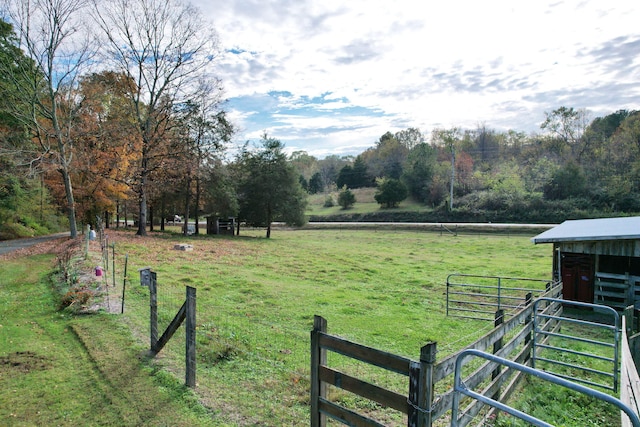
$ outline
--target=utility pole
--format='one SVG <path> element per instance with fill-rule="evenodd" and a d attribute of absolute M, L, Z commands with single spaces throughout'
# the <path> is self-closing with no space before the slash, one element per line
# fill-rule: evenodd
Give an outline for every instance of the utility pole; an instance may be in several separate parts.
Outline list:
<path fill-rule="evenodd" d="M 450 193 L 450 202 L 449 204 L 450 212 L 453 208 L 454 188 L 455 176 L 455 147 L 453 143 L 450 145 L 451 155 L 451 172 Z"/>
<path fill-rule="evenodd" d="M 455 167 L 456 143 L 459 139 L 460 135 L 460 130 L 455 127 L 450 129 L 437 129 L 433 131 L 432 138 L 437 143 L 441 143 L 444 147 L 449 149 L 451 153 L 451 174 L 450 191 L 449 210 L 453 209 L 454 188 L 455 178 Z"/>

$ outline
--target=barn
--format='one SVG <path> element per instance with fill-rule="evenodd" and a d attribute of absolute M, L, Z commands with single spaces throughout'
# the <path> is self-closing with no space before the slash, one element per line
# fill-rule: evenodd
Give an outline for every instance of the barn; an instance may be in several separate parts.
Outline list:
<path fill-rule="evenodd" d="M 607 305 L 619 310 L 631 305 L 640 306 L 640 216 L 628 217 L 575 220 L 569 220 L 532 238 L 533 244 L 553 243 L 553 279 L 562 279 L 564 299 L 570 300 Z"/>

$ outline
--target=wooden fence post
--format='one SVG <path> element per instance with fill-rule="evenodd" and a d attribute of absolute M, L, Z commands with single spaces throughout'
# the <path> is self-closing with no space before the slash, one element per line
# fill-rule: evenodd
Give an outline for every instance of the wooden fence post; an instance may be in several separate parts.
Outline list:
<path fill-rule="evenodd" d="M 327 354 L 326 349 L 322 349 L 319 344 L 319 340 L 318 333 L 327 333 L 327 321 L 323 317 L 315 315 L 314 318 L 313 330 L 311 332 L 311 412 L 311 427 L 326 427 L 326 415 L 322 414 L 319 409 L 320 398 L 326 399 L 327 395 L 327 386 L 320 379 L 320 366 L 327 364 Z"/>
<path fill-rule="evenodd" d="M 408 427 L 417 427 L 421 416 L 420 412 L 416 403 L 419 401 L 419 390 L 421 366 L 420 362 L 415 362 L 411 361 L 409 368 L 409 384 L 408 407 L 407 416 L 408 414 Z"/>
<path fill-rule="evenodd" d="M 436 360 L 437 346 L 437 342 L 430 342 L 421 348 L 420 355 L 420 364 L 417 395 L 413 393 L 417 399 L 416 401 L 411 401 L 411 404 L 417 406 L 413 408 L 417 416 L 417 427 L 431 427 L 433 422 L 432 414 L 432 410 L 434 398 L 434 386 L 433 381 L 434 371 L 434 367 Z M 411 423 L 411 416 L 408 421 Z"/>
<path fill-rule="evenodd" d="M 196 288 L 186 286 L 186 322 L 185 326 L 186 330 L 186 386 L 189 387 L 194 388 L 196 384 Z"/>
<path fill-rule="evenodd" d="M 157 276 L 156 272 L 150 271 L 150 280 L 149 284 L 150 296 L 150 340 L 151 350 L 154 349 L 158 340 L 157 310 Z"/>

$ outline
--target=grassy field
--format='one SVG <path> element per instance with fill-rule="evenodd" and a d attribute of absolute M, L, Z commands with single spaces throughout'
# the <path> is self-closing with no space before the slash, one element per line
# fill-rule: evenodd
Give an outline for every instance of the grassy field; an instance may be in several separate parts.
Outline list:
<path fill-rule="evenodd" d="M 60 332 L 51 339 L 59 346 L 67 333 L 78 352 L 72 351 L 62 366 L 72 366 L 68 359 L 83 361 L 83 350 L 92 356 L 69 389 L 84 390 L 88 382 L 101 384 L 93 401 L 124 400 L 131 402 L 129 380 L 122 380 L 122 365 L 130 366 L 136 376 L 126 371 L 124 377 L 139 378 L 143 392 L 153 403 L 141 403 L 141 408 L 158 407 L 155 400 L 170 397 L 178 418 L 175 422 L 168 410 L 161 412 L 166 425 L 306 426 L 309 418 L 309 334 L 315 314 L 327 318 L 329 332 L 386 351 L 418 359 L 420 347 L 429 341 L 438 342 L 438 360 L 452 353 L 486 333 L 492 326 L 485 322 L 445 317 L 446 275 L 453 273 L 481 274 L 549 279 L 551 267 L 551 247 L 531 244 L 529 235 L 443 235 L 419 231 L 275 230 L 271 239 L 263 239 L 263 230 L 243 230 L 240 237 L 182 236 L 166 232 L 138 238 L 131 232 L 108 230 L 110 244 L 115 244 L 116 287 L 108 286 L 109 309 L 115 313 L 71 318 L 55 310 L 47 285 L 34 285 L 40 298 L 32 302 L 42 313 L 41 324 L 53 324 Z M 154 361 L 139 357 L 148 342 L 149 291 L 138 283 L 138 268 L 151 267 L 158 275 L 160 330 L 169 323 L 184 299 L 185 284 L 197 288 L 197 385 L 194 393 L 180 385 L 184 380 L 184 336 L 180 331 Z M 335 357 L 330 363 L 346 363 L 345 370 L 400 391 L 406 391 L 406 380 L 393 378 Z M 4 302 L 2 318 L 10 318 L 17 331 L 0 330 L 4 337 L 29 333 L 33 308 L 8 309 L 14 305 Z M 4 265 L 0 277 L 0 299 L 19 302 L 18 283 L 40 281 L 40 276 L 13 279 L 20 274 L 5 270 Z M 0 356 L 42 348 L 37 334 L 18 349 L 4 339 L 0 343 Z M 88 424 L 116 425 L 138 410 L 124 407 L 101 419 L 90 418 Z M 379 410 L 347 393 L 338 393 L 332 398 L 361 410 Z M 33 411 L 26 410 L 1 410 L 2 420 L 19 413 L 30 414 L 21 425 L 44 424 Z M 377 411 L 378 418 L 387 425 L 403 425 L 402 417 L 392 411 Z M 124 315 L 120 315 L 124 257 L 128 257 L 128 277 Z M 74 425 L 73 421 L 48 411 L 44 421 L 62 425 Z M 99 260 L 99 248 L 94 244 L 84 267 L 89 272 Z M 20 404 L 22 393 L 14 393 L 15 408 L 32 406 L 37 398 L 29 397 Z M 174 251 L 176 243 L 193 244 L 193 251 Z M 45 260 L 21 275 L 44 269 Z M 61 396 L 62 401 L 84 400 L 71 394 Z M 90 404 L 73 413 L 91 413 Z M 113 268 L 100 280 L 112 281 Z M 15 391 L 25 387 L 12 378 Z M 68 379 L 39 380 L 55 384 Z M 49 350 L 34 352 L 51 357 Z M 127 350 L 120 357 L 120 345 Z M 24 262 L 11 268 L 24 268 Z"/>
<path fill-rule="evenodd" d="M 197 287 L 198 296 L 198 393 L 206 404 L 235 414 L 238 418 L 230 421 L 243 425 L 306 425 L 308 421 L 309 333 L 315 314 L 327 318 L 330 332 L 366 345 L 417 359 L 420 347 L 429 341 L 438 341 L 440 355 L 444 357 L 478 338 L 491 327 L 486 323 L 445 317 L 445 285 L 447 275 L 456 272 L 548 279 L 551 259 L 550 248 L 531 244 L 528 234 L 515 237 L 479 235 L 442 236 L 438 233 L 329 230 L 290 231 L 276 230 L 270 240 L 261 238 L 263 230 L 243 231 L 241 237 L 228 238 L 195 237 L 189 238 L 168 234 L 155 238 L 139 238 L 127 233 L 113 236 L 120 259 L 128 253 L 130 272 L 149 265 L 158 275 L 161 322 L 168 323 L 183 299 L 185 285 Z M 148 292 L 135 284 L 135 277 L 126 302 L 125 318 L 143 341 L 148 327 Z M 183 343 L 179 339 L 163 351 L 162 366 L 182 377 Z M 191 253 L 172 250 L 175 243 L 190 243 L 195 248 Z M 391 424 L 400 422 L 392 413 L 384 421 Z"/>
<path fill-rule="evenodd" d="M 353 206 L 346 210 L 342 209 L 338 204 L 338 199 L 339 191 L 334 191 L 327 194 L 326 193 L 310 195 L 308 200 L 307 215 L 317 215 L 326 216 L 344 213 L 368 213 L 383 210 L 375 200 L 374 196 L 377 188 L 361 188 L 350 190 L 357 200 Z M 423 204 L 413 201 L 410 197 L 400 203 L 395 210 L 402 211 L 422 211 L 430 209 Z M 334 206 L 328 207 L 324 206 L 327 196 L 332 198 Z"/>
<path fill-rule="evenodd" d="M 106 314 L 76 317 L 59 311 L 47 277 L 53 263 L 53 255 L 40 255 L 12 260 L 3 260 L 0 272 L 0 387 L 0 426 L 33 426 L 38 425 L 77 426 L 172 425 L 176 426 L 215 425 L 208 410 L 199 404 L 194 393 L 182 386 L 181 382 L 167 373 L 156 371 L 148 364 L 142 362 L 143 347 L 131 339 L 131 334 L 118 319 Z"/>

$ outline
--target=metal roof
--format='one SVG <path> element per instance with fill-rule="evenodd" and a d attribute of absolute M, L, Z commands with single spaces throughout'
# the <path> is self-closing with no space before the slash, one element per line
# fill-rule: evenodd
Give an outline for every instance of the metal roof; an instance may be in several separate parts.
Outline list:
<path fill-rule="evenodd" d="M 640 216 L 628 217 L 575 220 L 569 220 L 532 238 L 532 242 L 536 244 L 541 243 L 549 243 L 575 241 L 595 241 L 610 240 L 633 239 L 640 239 Z"/>

